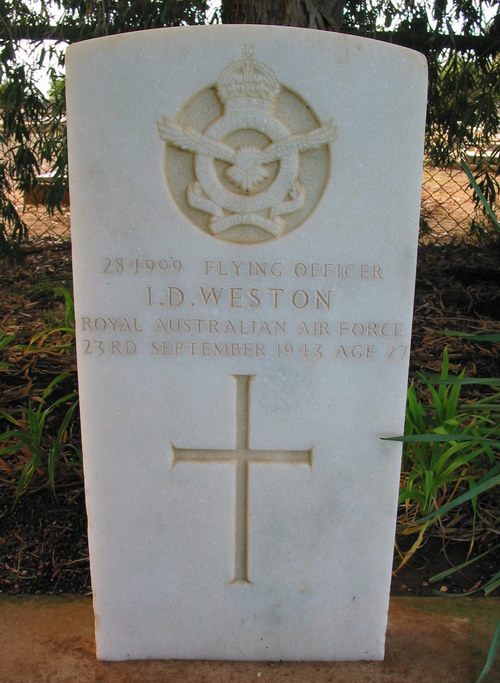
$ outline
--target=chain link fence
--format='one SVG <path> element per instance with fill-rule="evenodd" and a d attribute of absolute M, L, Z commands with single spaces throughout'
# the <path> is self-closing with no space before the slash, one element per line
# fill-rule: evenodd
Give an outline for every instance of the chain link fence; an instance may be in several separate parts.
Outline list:
<path fill-rule="evenodd" d="M 71 236 L 71 227 L 69 201 L 63 202 L 60 210 L 56 209 L 50 213 L 35 195 L 25 196 L 17 192 L 12 199 L 21 218 L 26 225 L 28 230 L 28 243 L 29 247 L 47 246 L 56 243 L 70 242 Z"/>
<path fill-rule="evenodd" d="M 427 244 L 443 245 L 458 242 L 474 242 L 474 236 L 471 232 L 471 224 L 474 219 L 481 220 L 481 214 L 474 203 L 473 192 L 466 175 L 460 168 L 437 168 L 426 163 L 424 166 L 421 211 L 421 243 Z M 71 228 L 69 200 L 64 201 L 60 211 L 56 210 L 50 215 L 43 204 L 37 201 L 39 197 L 17 195 L 14 199 L 19 212 L 23 220 L 28 226 L 30 246 L 42 246 L 71 240 Z"/>
<path fill-rule="evenodd" d="M 475 221 L 479 223 L 484 222 L 483 214 L 474 201 L 474 192 L 464 171 L 459 167 L 439 168 L 426 163 L 424 166 L 421 202 L 420 235 L 420 243 L 442 245 L 459 242 L 475 242 L 476 236 L 470 225 Z"/>

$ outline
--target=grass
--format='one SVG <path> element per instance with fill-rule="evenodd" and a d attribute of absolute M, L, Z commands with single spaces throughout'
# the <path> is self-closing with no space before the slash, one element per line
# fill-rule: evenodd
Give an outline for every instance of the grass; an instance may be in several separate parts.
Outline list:
<path fill-rule="evenodd" d="M 500 222 L 492 206 L 490 205 L 478 184 L 471 169 L 465 161 L 461 161 L 461 168 L 466 174 L 472 188 L 483 207 L 484 212 L 489 219 L 494 229 L 497 233 L 500 232 Z"/>
<path fill-rule="evenodd" d="M 494 662 L 497 653 L 500 648 L 500 619 L 496 625 L 495 629 L 486 658 L 485 664 L 479 676 L 474 683 L 483 683 L 491 668 Z"/>
<path fill-rule="evenodd" d="M 58 398 L 53 398 L 53 393 L 71 374 L 63 372 L 50 382 L 40 397 L 29 400 L 28 406 L 21 409 L 21 417 L 17 418 L 1 410 L 0 414 L 12 428 L 0 435 L 0 458 L 4 459 L 15 453 L 24 464 L 17 471 L 16 500 L 28 489 L 36 473 L 46 472 L 48 484 L 56 495 L 56 476 L 59 469 L 64 468 L 66 474 L 68 470 L 81 468 L 81 450 L 78 446 L 69 442 L 70 427 L 78 404 L 77 392 L 73 391 Z"/>
<path fill-rule="evenodd" d="M 0 329 L 0 354 L 5 352 L 5 350 L 8 346 L 10 344 L 14 341 L 16 335 L 8 335 Z M 11 367 L 11 363 L 0 359 L 0 371 Z"/>
<path fill-rule="evenodd" d="M 407 563 L 423 543 L 426 535 L 433 526 L 439 525 L 442 537 L 447 536 L 443 521 L 444 517 L 458 508 L 468 507 L 468 514 L 472 519 L 472 530 L 469 548 L 469 554 L 474 547 L 478 498 L 500 483 L 500 463 L 497 458 L 500 445 L 500 429 L 498 418 L 500 392 L 495 390 L 500 383 L 499 379 L 466 378 L 463 370 L 457 377 L 449 374 L 449 356 L 446 348 L 443 353 L 441 373 L 434 377 L 420 373 L 408 389 L 407 405 L 404 435 L 391 439 L 403 442 L 402 478 L 399 498 L 400 510 L 398 533 L 399 537 L 416 536 L 414 542 L 406 552 L 401 552 L 399 569 Z M 472 383 L 488 385 L 488 393 L 480 399 L 461 401 L 462 386 Z"/>
<path fill-rule="evenodd" d="M 63 371 L 53 376 L 53 369 L 73 359 L 75 350 L 74 313 L 73 301 L 70 292 L 61 286 L 51 290 L 52 300 L 62 299 L 64 304 L 62 314 L 55 318 L 39 332 L 33 335 L 27 344 L 16 343 L 16 335 L 0 334 L 0 351 L 8 360 L 0 360 L 0 370 L 9 371 L 20 374 L 27 379 L 26 387 L 17 392 L 19 401 L 5 410 L 0 409 L 0 416 L 7 428 L 0 435 L 0 470 L 7 478 L 2 481 L 15 485 L 15 501 L 34 484 L 38 486 L 49 486 L 56 496 L 58 485 L 66 481 L 67 477 L 82 471 L 82 456 L 79 441 L 77 418 L 78 395 L 75 386 L 76 376 L 74 370 Z M 34 386 L 34 376 L 38 370 L 51 379 L 46 386 Z"/>
<path fill-rule="evenodd" d="M 56 315 L 52 312 L 46 315 L 45 328 L 33 336 L 30 341 L 29 348 L 37 352 L 51 336 L 62 337 L 61 344 L 56 344 L 52 343 L 52 348 L 57 350 L 64 349 L 74 350 L 75 337 L 75 323 L 74 302 L 70 291 L 64 287 L 59 286 L 52 289 L 52 299 L 56 301 L 62 300 L 63 304 L 63 312 L 61 318 L 60 312 Z"/>
<path fill-rule="evenodd" d="M 457 572 L 470 566 L 490 554 L 499 550 L 500 548 L 500 544 L 496 544 L 485 552 L 469 560 L 449 569 L 439 573 L 429 578 L 429 583 L 433 584 L 439 582 Z M 469 596 L 481 590 L 483 590 L 486 596 L 488 596 L 500 587 L 500 571 L 494 573 L 492 577 L 482 586 L 463 594 L 465 596 Z"/>
<path fill-rule="evenodd" d="M 446 538 L 445 516 L 466 506 L 472 518 L 472 530 L 469 548 L 469 556 L 474 546 L 479 497 L 487 493 L 500 483 L 500 463 L 498 456 L 500 445 L 500 393 L 497 389 L 500 384 L 500 378 L 468 378 L 463 370 L 458 376 L 450 376 L 448 349 L 444 349 L 440 374 L 436 377 L 418 373 L 416 382 L 409 385 L 404 436 L 392 438 L 403 442 L 403 475 L 399 501 L 403 508 L 398 531 L 401 536 L 417 535 L 409 551 L 400 554 L 400 568 L 406 564 L 422 544 L 429 529 L 435 525 L 440 525 L 441 535 Z M 462 167 L 469 179 L 470 184 L 497 234 L 500 230 L 500 223 L 477 183 L 471 170 L 463 161 Z M 445 330 L 445 335 L 483 343 L 500 343 L 500 333 L 470 334 Z M 479 385 L 489 392 L 479 398 L 465 402 L 460 399 L 464 385 Z M 500 571 L 482 587 L 489 594 L 500 586 Z M 461 569 L 477 560 L 468 557 Z M 439 580 L 444 574 L 439 574 L 434 580 Z"/>

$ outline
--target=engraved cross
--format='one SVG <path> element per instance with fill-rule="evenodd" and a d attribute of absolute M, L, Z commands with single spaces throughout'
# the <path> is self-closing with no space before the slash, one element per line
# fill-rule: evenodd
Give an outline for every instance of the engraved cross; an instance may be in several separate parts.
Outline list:
<path fill-rule="evenodd" d="M 218 462 L 227 462 L 234 463 L 236 472 L 235 521 L 235 565 L 234 578 L 231 583 L 250 583 L 248 568 L 248 511 L 249 489 L 249 466 L 253 463 L 263 463 L 306 464 L 312 467 L 312 449 L 307 451 L 287 450 L 255 450 L 250 448 L 249 438 L 250 426 L 250 386 L 253 375 L 234 375 L 236 382 L 236 447 L 232 449 L 189 449 L 173 447 L 173 466 L 181 462 L 203 463 Z"/>

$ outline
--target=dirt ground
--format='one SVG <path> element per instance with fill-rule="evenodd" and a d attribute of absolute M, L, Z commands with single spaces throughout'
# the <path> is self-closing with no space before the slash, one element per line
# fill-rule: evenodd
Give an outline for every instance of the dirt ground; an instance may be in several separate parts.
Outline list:
<path fill-rule="evenodd" d="M 0 597 L 0 638 L 3 645 L 0 661 L 0 680 L 5 683 L 274 683 L 471 683 L 477 680 L 485 662 L 495 624 L 500 614 L 500 599 L 474 600 L 463 598 L 450 599 L 401 597 L 391 599 L 384 661 L 338 662 L 290 661 L 151 660 L 118 662 L 96 661 L 93 606 L 89 598 L 72 596 Z M 490 683 L 500 680 L 500 660 L 498 656 L 483 682 Z"/>

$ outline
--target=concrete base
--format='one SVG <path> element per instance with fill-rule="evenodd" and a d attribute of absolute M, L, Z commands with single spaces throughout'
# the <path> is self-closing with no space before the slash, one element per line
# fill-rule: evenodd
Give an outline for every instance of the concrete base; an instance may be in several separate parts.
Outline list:
<path fill-rule="evenodd" d="M 393 598 L 391 603 L 385 662 L 327 663 L 297 663 L 170 661 L 150 661 L 115 663 L 97 662 L 95 658 L 92 605 L 90 598 L 70 597 L 24 597 L 0 597 L 0 638 L 2 653 L 0 659 L 0 683 L 248 683 L 260 682 L 275 683 L 473 683 L 482 669 L 496 622 L 500 617 L 500 599 L 434 598 Z M 484 683 L 491 683 L 500 680 L 500 662 L 498 658 Z"/>

